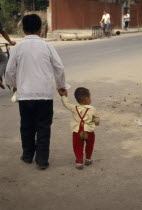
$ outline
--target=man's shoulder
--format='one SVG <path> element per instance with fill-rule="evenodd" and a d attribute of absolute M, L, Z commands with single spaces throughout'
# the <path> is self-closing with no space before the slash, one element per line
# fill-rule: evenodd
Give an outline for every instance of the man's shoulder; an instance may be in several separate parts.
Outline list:
<path fill-rule="evenodd" d="M 49 48 L 54 48 L 53 45 L 46 41 L 44 41 Z"/>

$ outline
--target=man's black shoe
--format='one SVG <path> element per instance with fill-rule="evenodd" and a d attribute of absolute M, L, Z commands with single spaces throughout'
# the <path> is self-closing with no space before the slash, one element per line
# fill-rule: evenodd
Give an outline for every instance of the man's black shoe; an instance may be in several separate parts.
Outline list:
<path fill-rule="evenodd" d="M 24 158 L 22 155 L 20 159 L 26 163 L 31 164 L 32 162 L 32 160 L 27 158 Z"/>
<path fill-rule="evenodd" d="M 38 168 L 41 170 L 44 170 L 48 168 L 49 167 L 49 163 L 48 163 L 44 165 L 40 164 L 38 164 Z"/>

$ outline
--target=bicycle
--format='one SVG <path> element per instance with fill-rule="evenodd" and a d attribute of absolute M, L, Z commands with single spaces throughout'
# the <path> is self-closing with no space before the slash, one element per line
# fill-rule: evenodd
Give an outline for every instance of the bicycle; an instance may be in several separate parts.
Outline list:
<path fill-rule="evenodd" d="M 104 37 L 106 37 L 110 38 L 112 36 L 113 32 L 113 24 L 110 24 L 106 25 L 102 24 L 100 25 L 96 25 L 92 26 L 92 35 L 94 39 L 100 38 L 100 39 Z"/>
<path fill-rule="evenodd" d="M 98 25 L 94 25 L 93 27 L 92 25 L 92 35 L 94 39 L 100 38 L 100 40 L 103 36 L 103 31 L 102 27 Z"/>
<path fill-rule="evenodd" d="M 113 31 L 113 24 L 105 24 L 101 27 L 103 28 L 104 36 L 108 37 L 109 39 L 112 35 Z"/>
<path fill-rule="evenodd" d="M 5 47 L 6 49 L 6 51 L 4 52 L 7 56 L 9 59 L 10 53 L 10 46 L 12 46 L 8 43 L 6 43 L 0 42 L 0 48 Z"/>

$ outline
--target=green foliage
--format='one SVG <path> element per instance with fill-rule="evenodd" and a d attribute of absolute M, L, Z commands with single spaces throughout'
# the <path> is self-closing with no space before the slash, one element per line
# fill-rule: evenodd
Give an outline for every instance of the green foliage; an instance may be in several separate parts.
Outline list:
<path fill-rule="evenodd" d="M 25 8 L 25 9 L 30 10 L 43 10 L 47 8 L 49 2 L 47 1 L 49 0 L 24 0 Z"/>
<path fill-rule="evenodd" d="M 7 31 L 8 32 L 12 32 L 15 27 L 16 23 L 15 18 L 15 13 L 16 15 L 19 11 L 19 9 L 17 5 L 15 0 L 0 0 L 0 8 L 1 6 L 0 15 L 0 19 L 2 22 L 2 23 Z"/>
<path fill-rule="evenodd" d="M 1 10 L 0 12 L 2 17 L 4 16 L 8 16 L 10 18 L 16 13 L 20 10 L 19 9 L 17 5 L 15 0 L 0 0 Z"/>
<path fill-rule="evenodd" d="M 0 19 L 2 22 L 2 23 L 7 31 L 8 32 L 14 32 L 15 29 L 16 31 L 17 24 L 19 20 L 18 16 L 17 15 L 18 13 L 22 13 L 23 15 L 24 10 L 30 10 L 28 11 L 35 10 L 43 10 L 47 8 L 49 2 L 47 1 L 49 0 L 0 0 L 0 9 L 1 7 L 0 14 Z"/>

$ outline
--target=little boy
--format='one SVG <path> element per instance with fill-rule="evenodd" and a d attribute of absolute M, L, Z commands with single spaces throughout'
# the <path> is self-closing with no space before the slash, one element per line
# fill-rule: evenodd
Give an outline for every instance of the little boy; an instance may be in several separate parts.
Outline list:
<path fill-rule="evenodd" d="M 76 158 L 76 168 L 79 169 L 83 169 L 83 156 L 84 144 L 86 141 L 86 145 L 85 150 L 86 156 L 85 165 L 89 165 L 93 163 L 92 162 L 91 158 L 93 150 L 95 139 L 95 132 L 94 134 L 95 125 L 99 125 L 100 118 L 96 115 L 96 110 L 93 106 L 89 105 L 91 104 L 91 95 L 89 90 L 83 87 L 78 87 L 75 91 L 74 95 L 78 103 L 78 105 L 74 105 L 69 103 L 67 97 L 67 95 L 65 91 L 59 92 L 62 97 L 61 99 L 64 106 L 72 112 L 72 120 L 71 125 L 73 133 L 73 147 Z"/>

